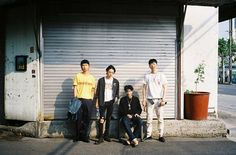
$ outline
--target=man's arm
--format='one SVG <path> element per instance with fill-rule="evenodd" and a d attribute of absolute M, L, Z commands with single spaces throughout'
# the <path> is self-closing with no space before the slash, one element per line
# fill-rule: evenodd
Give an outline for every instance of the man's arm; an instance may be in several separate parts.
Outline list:
<path fill-rule="evenodd" d="M 74 97 L 77 97 L 77 89 L 75 84 L 73 87 L 73 91 Z"/>
<path fill-rule="evenodd" d="M 117 85 L 118 83 L 116 94 L 117 99 L 119 99 L 119 81 L 117 79 Z"/>
<path fill-rule="evenodd" d="M 100 88 L 100 80 L 99 78 L 97 85 L 96 85 L 95 98 L 98 99 L 99 98 Z"/>
<path fill-rule="evenodd" d="M 73 87 L 73 96 L 74 98 L 77 97 L 77 75 L 76 75 L 73 80 L 73 85 L 72 83 Z"/>
<path fill-rule="evenodd" d="M 142 109 L 140 103 L 140 101 L 137 97 L 137 104 L 136 102 L 137 107 L 137 111 L 135 115 L 137 114 L 139 117 L 142 112 Z"/>
<path fill-rule="evenodd" d="M 124 99 L 122 97 L 119 104 L 119 111 L 122 118 L 125 114 L 126 116 L 125 112 L 123 104 L 124 104 L 123 101 L 124 103 Z"/>
<path fill-rule="evenodd" d="M 91 92 L 95 98 L 96 96 L 96 84 L 94 88 L 92 88 Z"/>
<path fill-rule="evenodd" d="M 100 93 L 99 95 L 100 91 L 100 80 L 99 78 L 96 88 L 97 88 L 95 94 L 96 104 L 96 108 L 99 108 L 99 102 L 98 101 L 99 97 Z"/>
<path fill-rule="evenodd" d="M 162 99 L 161 106 L 164 106 L 166 101 L 166 97 L 167 89 L 167 84 L 164 84 L 163 87 L 163 94 Z"/>
<path fill-rule="evenodd" d="M 162 98 L 164 102 L 166 98 L 167 88 L 167 84 L 166 84 L 164 85 L 163 86 L 163 97 Z"/>
<path fill-rule="evenodd" d="M 144 108 L 144 111 L 146 111 L 146 93 L 147 85 L 145 84 L 143 84 L 143 92 L 142 90 L 143 99 L 142 104 Z"/>
<path fill-rule="evenodd" d="M 93 86 L 91 92 L 93 95 L 93 97 L 96 97 L 96 81 L 94 77 L 93 79 Z"/>

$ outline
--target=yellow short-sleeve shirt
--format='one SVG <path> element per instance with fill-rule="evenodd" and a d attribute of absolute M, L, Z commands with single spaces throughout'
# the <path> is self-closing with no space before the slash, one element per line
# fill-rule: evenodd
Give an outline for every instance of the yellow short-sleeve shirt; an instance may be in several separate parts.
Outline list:
<path fill-rule="evenodd" d="M 73 82 L 73 86 L 75 86 L 77 91 L 76 96 L 77 98 L 92 99 L 93 99 L 94 93 L 96 82 L 94 77 L 90 74 L 86 74 L 78 73 L 74 78 Z"/>

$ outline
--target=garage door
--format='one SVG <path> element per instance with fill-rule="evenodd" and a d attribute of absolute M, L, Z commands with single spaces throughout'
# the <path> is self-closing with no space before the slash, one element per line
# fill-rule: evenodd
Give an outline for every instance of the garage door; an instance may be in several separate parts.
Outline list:
<path fill-rule="evenodd" d="M 135 89 L 135 94 L 142 99 L 142 81 L 145 74 L 149 72 L 148 61 L 151 58 L 156 58 L 158 61 L 159 71 L 166 74 L 169 84 L 167 98 L 168 103 L 165 107 L 165 118 L 175 118 L 176 112 L 176 52 L 175 48 L 176 32 L 176 27 L 175 18 L 166 18 L 151 16 L 125 16 L 71 15 L 61 15 L 59 16 L 49 17 L 43 21 L 43 42 L 44 46 L 43 59 L 43 75 L 42 79 L 43 83 L 43 88 L 44 115 L 45 119 L 65 119 L 67 116 L 67 104 L 72 96 L 72 80 L 75 74 L 80 72 L 80 61 L 87 58 L 91 64 L 91 72 L 97 80 L 101 77 L 105 75 L 105 68 L 111 64 L 115 66 L 117 70 L 115 76 L 120 82 L 120 96 L 124 95 L 123 87 L 127 84 L 132 84 Z M 115 108 L 113 116 L 116 118 L 117 108 Z"/>

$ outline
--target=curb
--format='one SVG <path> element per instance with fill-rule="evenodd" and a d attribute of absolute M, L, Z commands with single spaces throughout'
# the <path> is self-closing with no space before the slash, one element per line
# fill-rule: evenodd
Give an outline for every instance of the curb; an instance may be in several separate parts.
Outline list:
<path fill-rule="evenodd" d="M 0 131 L 3 131 L 10 132 L 16 135 L 28 137 L 37 137 L 36 134 L 35 122 L 31 122 L 27 123 L 24 125 L 20 127 L 10 126 L 0 125 Z"/>
<path fill-rule="evenodd" d="M 222 137 L 226 137 L 227 131 L 225 124 L 219 119 L 215 119 L 209 118 L 211 119 L 199 121 L 189 120 L 165 120 L 165 130 L 164 135 L 167 137 L 184 137 L 203 138 Z M 74 129 L 74 121 L 44 121 L 42 122 L 30 122 L 20 127 L 17 127 L 0 125 L 0 131 L 8 131 L 12 132 L 16 135 L 27 136 L 25 137 L 46 138 L 59 138 L 57 137 L 66 138 L 72 138 L 75 132 Z M 117 120 L 111 120 L 111 134 L 110 132 L 111 137 L 117 138 L 118 125 Z M 98 121 L 94 120 L 92 122 L 90 137 L 96 137 L 98 129 L 97 122 Z M 158 137 L 157 120 L 153 120 L 153 137 Z M 146 129 L 144 125 L 144 134 Z"/>
<path fill-rule="evenodd" d="M 235 128 L 231 128 L 227 129 L 228 137 L 236 137 L 236 126 Z"/>

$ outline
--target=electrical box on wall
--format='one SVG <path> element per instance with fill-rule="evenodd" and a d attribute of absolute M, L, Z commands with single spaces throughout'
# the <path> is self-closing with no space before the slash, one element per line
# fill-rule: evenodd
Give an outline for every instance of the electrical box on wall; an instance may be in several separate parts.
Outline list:
<path fill-rule="evenodd" d="M 18 71 L 27 71 L 27 60 L 28 56 L 24 55 L 17 55 L 19 56 L 15 56 L 15 70 Z"/>

